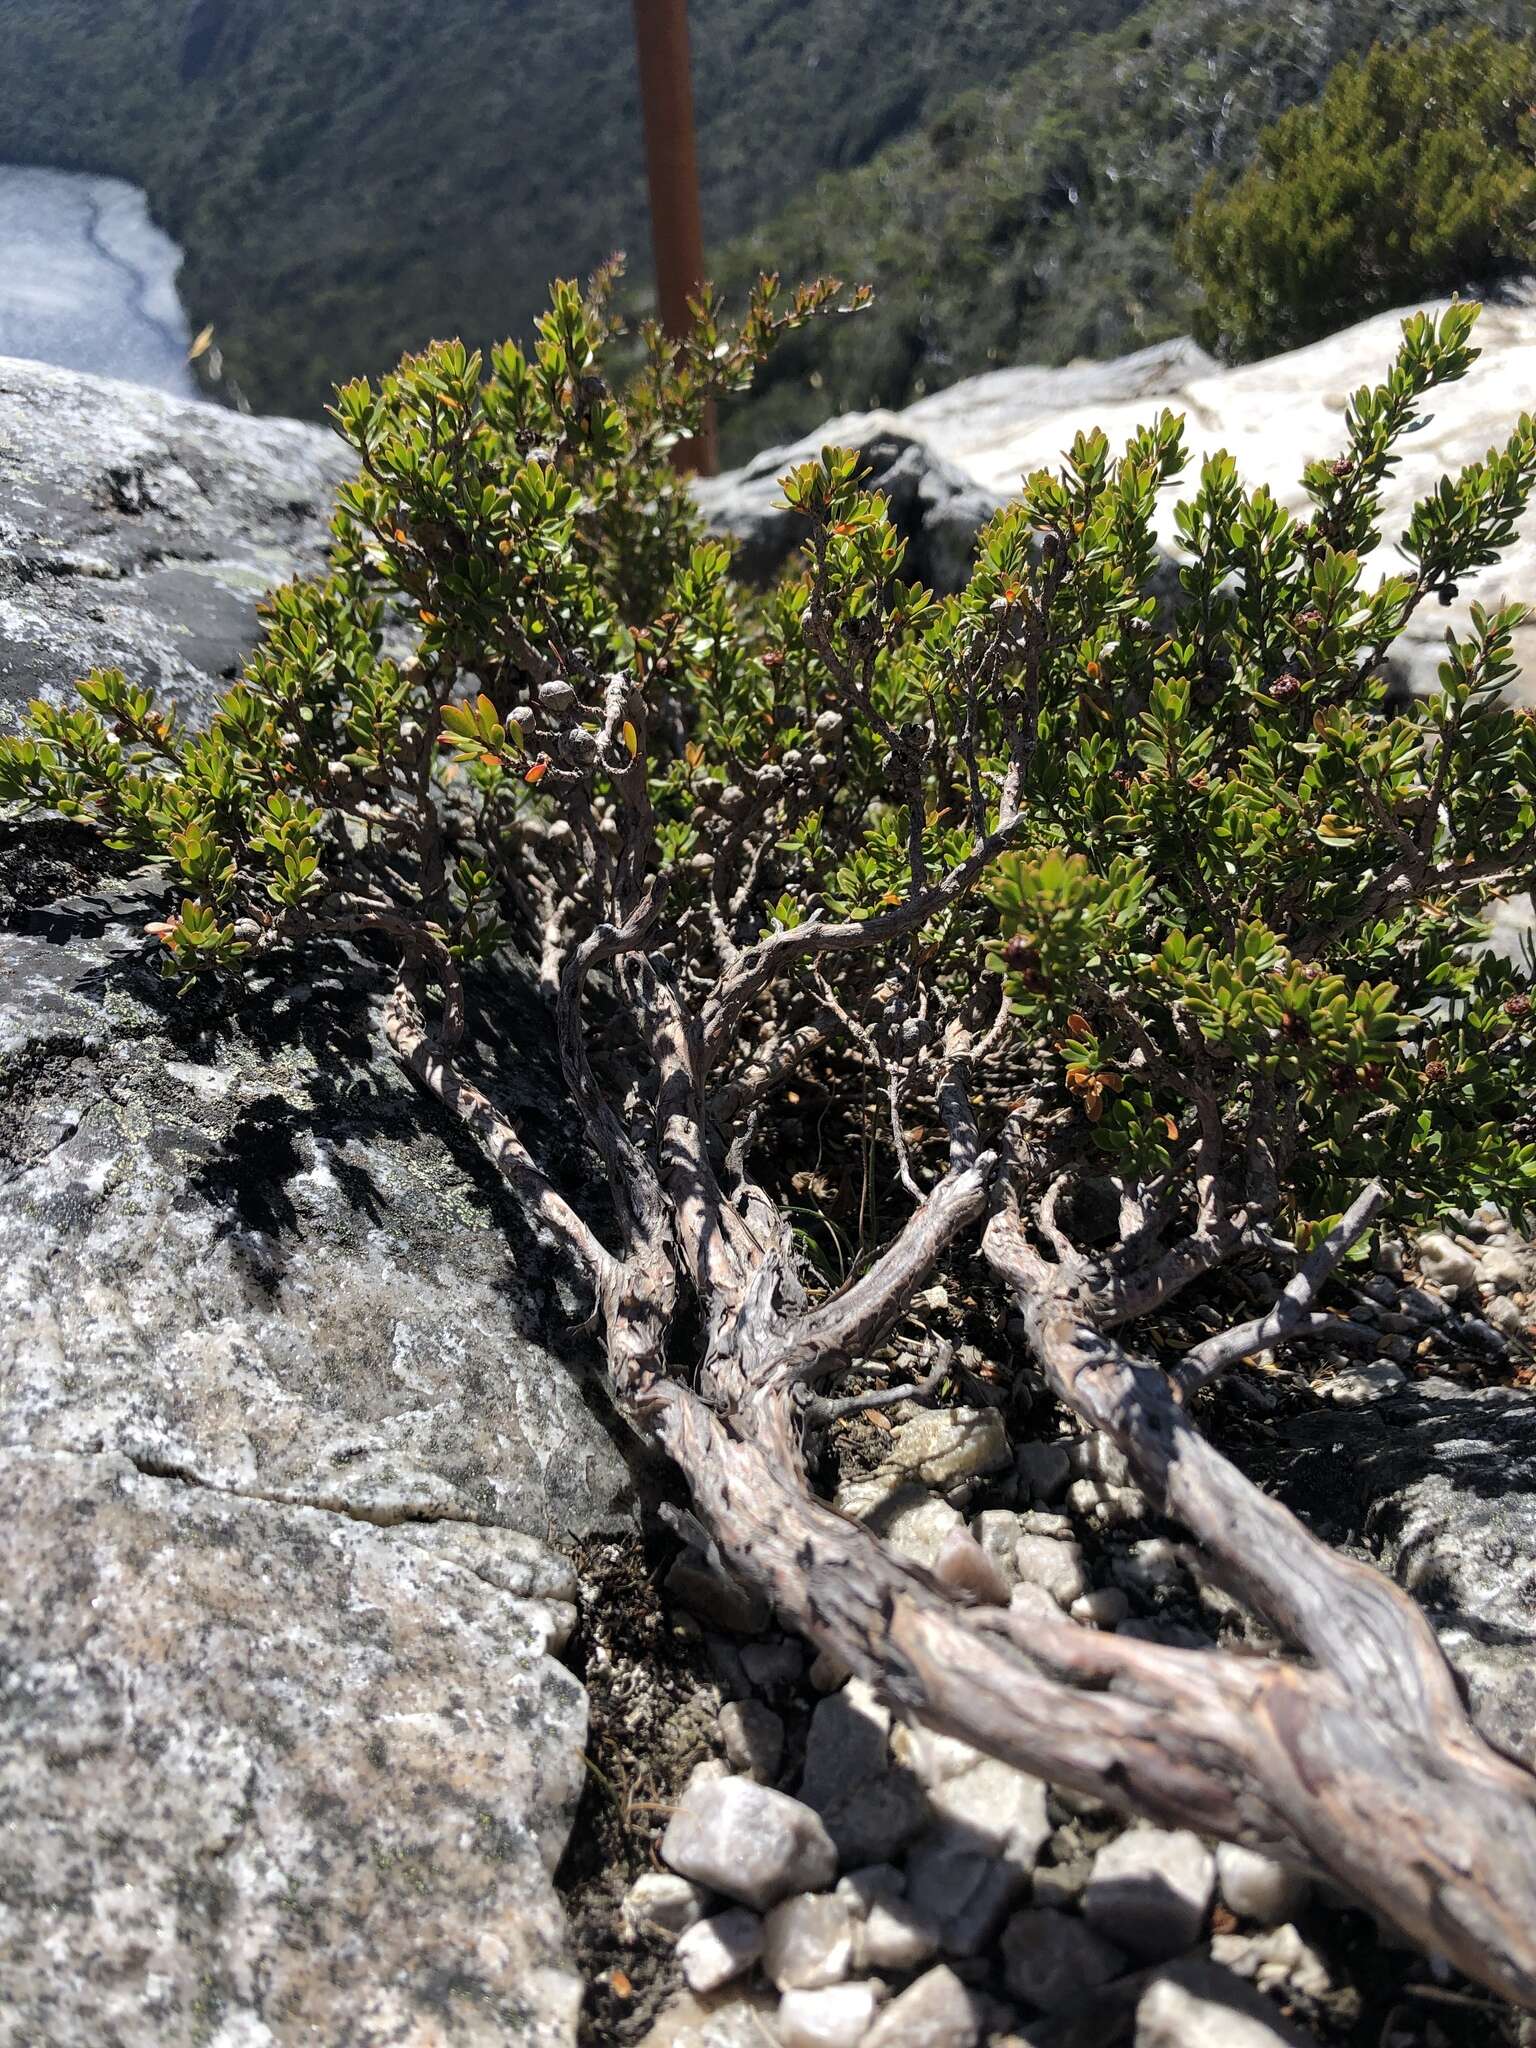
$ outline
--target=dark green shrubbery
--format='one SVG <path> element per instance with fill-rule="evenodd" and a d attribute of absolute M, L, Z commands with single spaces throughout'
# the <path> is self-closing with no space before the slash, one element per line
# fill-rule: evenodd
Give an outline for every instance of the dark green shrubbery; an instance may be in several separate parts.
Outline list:
<path fill-rule="evenodd" d="M 1431 391 L 1468 368 L 1474 309 L 1410 320 L 1386 382 L 1355 394 L 1339 453 L 1308 466 L 1300 521 L 1214 454 L 1178 511 L 1178 593 L 1166 601 L 1153 513 L 1183 468 L 1180 422 L 1165 414 L 1118 452 L 1090 433 L 989 524 L 966 589 L 943 601 L 909 579 L 886 507 L 835 449 L 784 480 L 807 528 L 801 570 L 763 600 L 740 592 L 667 462 L 710 394 L 741 386 L 776 334 L 830 303 L 821 287 L 780 315 L 765 284 L 739 336 L 707 316 L 675 359 L 652 334 L 646 374 L 622 400 L 605 382 L 606 316 L 563 285 L 532 354 L 441 346 L 339 396 L 336 415 L 362 466 L 342 497 L 330 576 L 279 592 L 244 677 L 201 733 L 118 672 L 89 677 L 78 708 L 39 705 L 0 750 L 0 798 L 82 820 L 165 869 L 175 900 L 154 930 L 172 974 L 215 971 L 262 993 L 301 949 L 346 936 L 387 967 L 389 1041 L 591 1283 L 616 1398 L 683 1471 L 711 1542 L 796 1625 L 914 1716 L 1043 1776 L 1312 1865 L 1487 1983 L 1536 2002 L 1536 1786 L 1475 1736 L 1425 1621 L 1404 1594 L 1316 1541 L 1199 1436 L 1189 1402 L 1220 1369 L 1269 1344 L 1353 1329 L 1319 1305 L 1327 1276 L 1387 1203 L 1407 1219 L 1486 1195 L 1519 1210 L 1536 1194 L 1530 976 L 1479 947 L 1479 909 L 1536 869 L 1536 722 L 1504 701 L 1517 608 L 1475 613 L 1425 700 L 1393 705 L 1382 665 L 1411 615 L 1506 546 L 1536 480 L 1536 423 L 1431 493 L 1411 517 L 1402 573 L 1367 575 L 1386 475 Z M 936 1392 L 963 1334 L 988 1345 L 996 1383 L 1022 1362 L 1001 1330 L 1007 1300 L 1052 1392 L 1125 1451 L 1149 1495 L 1305 1659 L 1193 1655 L 1022 1610 L 962 1530 L 928 1573 L 813 1496 L 804 1446 L 857 1407 Z M 846 1129 L 879 1104 L 882 1178 L 912 1204 L 893 1239 L 863 1242 L 836 1286 L 806 1258 L 793 1161 L 773 1139 L 779 1092 L 811 1085 Z M 507 1114 L 465 1013 L 489 957 L 521 961 L 541 988 L 594 1183 L 577 1202 L 550 1182 Z M 1191 1285 L 1235 1260 L 1291 1274 L 1272 1309 L 1186 1349 L 1162 1313 Z M 911 1382 L 835 1399 L 849 1368 L 892 1373 L 917 1351 Z"/>
<path fill-rule="evenodd" d="M 1198 196 L 1179 249 L 1182 260 L 1204 292 L 1195 333 L 1222 353 L 1244 359 L 1305 343 L 1377 311 L 1429 295 L 1488 283 L 1536 256 L 1536 52 L 1481 30 L 1459 40 L 1443 33 L 1340 65 L 1318 103 L 1284 114 L 1258 138 L 1256 160 L 1233 188 L 1212 179 Z"/>

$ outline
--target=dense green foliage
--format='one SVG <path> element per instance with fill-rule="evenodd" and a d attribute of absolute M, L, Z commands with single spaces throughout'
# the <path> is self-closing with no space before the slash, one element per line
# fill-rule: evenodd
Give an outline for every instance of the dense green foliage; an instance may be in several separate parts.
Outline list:
<path fill-rule="evenodd" d="M 1184 561 L 1172 610 L 1156 598 L 1155 502 L 1182 470 L 1181 423 L 1166 414 L 1118 454 L 1089 434 L 988 527 L 969 586 L 946 601 L 909 582 L 884 500 L 861 489 L 853 457 L 830 450 L 784 483 L 809 525 L 802 570 L 764 600 L 736 590 L 665 460 L 708 392 L 741 387 L 777 338 L 827 304 L 820 289 L 780 312 L 764 288 L 740 337 L 706 321 L 679 367 L 652 334 L 647 372 L 623 400 L 603 380 L 612 334 L 600 304 L 561 286 L 532 354 L 500 347 L 489 368 L 451 344 L 341 391 L 336 415 L 362 466 L 340 501 L 332 574 L 277 594 L 262 645 L 204 733 L 117 672 L 87 679 L 81 708 L 33 707 L 24 736 L 0 742 L 0 797 L 92 822 L 118 845 L 165 863 L 179 903 L 157 929 L 171 971 L 251 969 L 316 939 L 369 933 L 439 994 L 446 1041 L 461 1031 L 465 962 L 520 953 L 565 1000 L 595 963 L 629 949 L 636 1001 L 694 1003 L 717 1085 L 761 1044 L 830 1006 L 848 1047 L 919 1076 L 956 1020 L 1012 1006 L 975 1058 L 978 1111 L 993 1126 L 1027 1088 L 1043 1091 L 1086 1158 L 1193 1187 L 1222 1147 L 1253 1208 L 1313 1228 L 1369 1175 L 1385 1177 L 1404 1215 L 1484 1195 L 1523 1208 L 1536 1190 L 1528 975 L 1474 945 L 1479 906 L 1536 869 L 1536 719 L 1501 702 L 1518 608 L 1476 614 L 1428 699 L 1393 708 L 1380 666 L 1411 614 L 1507 545 L 1536 480 L 1536 422 L 1420 503 L 1403 540 L 1408 568 L 1373 584 L 1364 574 L 1395 449 L 1433 390 L 1469 367 L 1475 308 L 1408 321 L 1397 365 L 1351 401 L 1339 458 L 1309 467 L 1302 523 L 1213 454 L 1176 514 Z M 645 1124 L 621 1031 L 568 1068 L 597 1143 L 623 1149 L 601 1088 Z M 815 926 L 831 918 L 848 937 L 821 950 Z M 895 1006 L 881 975 L 911 979 Z"/>
<path fill-rule="evenodd" d="M 1420 295 L 1476 286 L 1530 263 L 1536 244 L 1536 59 L 1531 47 L 1479 32 L 1456 40 L 1442 33 L 1396 50 L 1380 49 L 1339 67 L 1316 105 L 1292 110 L 1259 136 L 1254 163 L 1233 188 L 1203 187 L 1180 243 L 1180 258 L 1203 293 L 1194 331 L 1224 355 L 1246 358 L 1305 343 L 1363 316 Z"/>
<path fill-rule="evenodd" d="M 643 275 L 649 254 L 630 10 L 622 0 L 227 0 L 9 0 L 0 12 L 0 159 L 119 173 L 145 186 L 157 217 L 187 252 L 180 285 L 194 326 L 215 322 L 226 365 L 257 409 L 318 413 L 337 380 L 442 336 L 459 335 L 480 346 L 529 328 L 551 274 L 588 271 L 622 248 Z M 708 236 L 718 246 L 822 170 L 855 165 L 969 84 L 1025 62 L 1073 29 L 1118 21 L 1135 0 L 745 0 L 692 0 L 696 90 Z"/>
<path fill-rule="evenodd" d="M 733 290 L 764 265 L 868 279 L 877 291 L 875 313 L 855 329 L 809 336 L 774 359 L 748 417 L 731 429 L 735 452 L 788 439 L 837 412 L 900 403 L 998 364 L 1112 356 L 1190 329 L 1199 296 L 1174 255 L 1177 234 L 1205 180 L 1217 191 L 1247 168 L 1260 133 L 1287 109 L 1313 102 L 1340 60 L 1450 24 L 1457 29 L 1485 22 L 1511 34 L 1536 26 L 1531 0 L 1358 0 L 1292 6 L 1288 0 L 1148 0 L 1120 27 L 1080 39 L 958 100 L 855 172 L 827 176 L 727 252 L 716 273 Z M 1434 288 L 1435 278 L 1405 286 L 1399 305 Z"/>

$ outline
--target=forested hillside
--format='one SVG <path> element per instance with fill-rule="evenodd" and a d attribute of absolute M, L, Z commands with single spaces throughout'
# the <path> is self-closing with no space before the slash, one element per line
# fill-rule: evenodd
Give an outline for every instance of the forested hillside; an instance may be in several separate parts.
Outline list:
<path fill-rule="evenodd" d="M 0 159 L 114 172 L 144 185 L 157 216 L 187 250 L 182 287 L 194 324 L 214 320 L 229 368 L 257 407 L 315 412 L 338 377 L 389 363 L 403 348 L 449 332 L 483 341 L 522 328 L 542 300 L 549 275 L 584 271 L 621 246 L 642 272 L 649 254 L 628 0 L 6 0 L 0 11 Z M 1132 0 L 693 0 L 695 68 L 708 231 L 716 248 L 824 172 L 854 168 L 975 83 L 1015 70 L 1074 31 L 1107 27 L 1133 12 Z"/>
<path fill-rule="evenodd" d="M 962 95 L 856 170 L 822 178 L 721 256 L 719 275 L 737 286 L 761 263 L 796 273 L 823 270 L 874 282 L 877 305 L 858 321 L 800 339 L 773 361 L 767 388 L 727 433 L 738 452 L 810 427 L 831 413 L 908 399 L 996 363 L 1114 355 L 1190 328 L 1194 291 L 1174 258 L 1175 237 L 1203 180 L 1244 170 L 1259 131 L 1285 109 L 1315 99 L 1341 57 L 1437 28 L 1487 23 L 1507 34 L 1528 33 L 1536 21 L 1532 0 L 1150 0 L 1117 27 L 1072 41 L 998 82 Z"/>

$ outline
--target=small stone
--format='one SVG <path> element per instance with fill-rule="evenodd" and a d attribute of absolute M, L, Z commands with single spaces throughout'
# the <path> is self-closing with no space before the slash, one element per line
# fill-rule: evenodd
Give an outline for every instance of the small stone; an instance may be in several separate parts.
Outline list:
<path fill-rule="evenodd" d="M 1137 2006 L 1134 2048 L 1306 2048 L 1305 2038 L 1287 2024 L 1267 2001 L 1229 1973 L 1205 1963 L 1192 1961 L 1156 1975 L 1143 1992 Z"/>
<path fill-rule="evenodd" d="M 699 1994 L 709 1994 L 747 1971 L 763 1952 L 763 1924 L 758 1915 L 741 1908 L 735 1908 L 701 1921 L 686 1930 L 677 1941 L 675 1954 L 689 1988 Z"/>
<path fill-rule="evenodd" d="M 1015 1548 L 1022 1531 L 1021 1517 L 1014 1511 L 1003 1509 L 988 1509 L 976 1515 L 971 1523 L 971 1531 L 976 1540 L 1010 1590 L 1017 1579 Z"/>
<path fill-rule="evenodd" d="M 1123 1952 L 1075 1917 L 1063 1912 L 1030 1908 L 1014 1914 L 1003 1931 L 1001 1947 L 1008 1988 L 1016 1996 L 1043 2012 L 1052 2012 L 1075 2003 L 1088 1992 L 1112 1980 L 1130 1966 Z"/>
<path fill-rule="evenodd" d="M 711 1625 L 741 1634 L 754 1634 L 766 1625 L 769 1618 L 769 1604 L 761 1594 L 724 1575 L 686 1550 L 677 1557 L 666 1575 L 665 1586 L 674 1599 Z"/>
<path fill-rule="evenodd" d="M 705 1888 L 671 1872 L 645 1872 L 627 1889 L 620 1907 L 620 1926 L 624 1939 L 632 1944 L 648 1937 L 677 1936 L 703 1919 L 708 1912 L 711 1894 Z"/>
<path fill-rule="evenodd" d="M 1067 1504 L 1072 1514 L 1099 1527 L 1109 1529 L 1130 1526 L 1146 1520 L 1150 1508 L 1144 1494 L 1136 1487 L 1112 1485 L 1093 1477 L 1073 1481 L 1067 1492 Z"/>
<path fill-rule="evenodd" d="M 1378 1271 L 1392 1278 L 1400 1279 L 1403 1273 L 1405 1248 L 1400 1238 L 1385 1237 L 1380 1240 L 1371 1260 Z"/>
<path fill-rule="evenodd" d="M 954 1956 L 976 1956 L 992 1941 L 1010 1909 L 1019 1903 L 1029 1883 L 1028 1871 L 1010 1861 L 983 1853 L 962 1841 L 943 1837 L 918 1844 L 907 1854 L 908 1901 L 937 1924 L 942 1950 Z"/>
<path fill-rule="evenodd" d="M 813 1660 L 807 1677 L 814 1690 L 824 1695 L 835 1692 L 847 1682 L 851 1674 L 849 1666 L 829 1650 L 821 1650 Z"/>
<path fill-rule="evenodd" d="M 954 1971 L 941 1964 L 921 1977 L 881 2012 L 864 2038 L 861 2048 L 975 2048 L 979 2033 L 979 2015 L 968 1989 Z"/>
<path fill-rule="evenodd" d="M 807 1990 L 792 1990 L 784 1994 L 778 2009 L 775 2036 L 782 2048 L 862 2048 L 885 1994 L 885 1986 L 872 1980 Z"/>
<path fill-rule="evenodd" d="M 1328 1996 L 1331 1989 L 1330 1975 L 1320 1957 L 1305 1941 L 1295 1923 L 1287 1923 L 1263 1935 L 1232 1934 L 1213 1937 L 1210 1956 L 1218 1965 L 1253 1983 L 1263 1994 L 1277 1992 L 1315 2002 Z"/>
<path fill-rule="evenodd" d="M 1525 1315 L 1515 1301 L 1506 1295 L 1498 1295 L 1487 1304 L 1486 1315 L 1491 1326 L 1504 1336 L 1519 1336 L 1524 1334 L 1527 1327 Z"/>
<path fill-rule="evenodd" d="M 898 1864 L 881 1862 L 850 1871 L 839 1879 L 836 1887 L 837 1895 L 846 1899 L 856 1913 L 865 1913 L 877 1900 L 902 1897 L 905 1889 L 905 1876 Z"/>
<path fill-rule="evenodd" d="M 1380 1355 L 1400 1365 L 1406 1365 L 1414 1356 L 1414 1344 L 1411 1335 L 1399 1334 L 1384 1338 L 1378 1347 Z"/>
<path fill-rule="evenodd" d="M 842 1861 L 851 1864 L 872 1864 L 889 1858 L 922 1827 L 925 1817 L 920 1790 L 905 1772 L 892 1772 L 889 1751 L 890 1712 L 875 1697 L 867 1682 L 854 1678 L 840 1691 L 819 1702 L 811 1717 L 799 1797 L 821 1817 Z"/>
<path fill-rule="evenodd" d="M 1073 1602 L 1069 1611 L 1073 1619 L 1087 1626 L 1106 1631 L 1115 1630 L 1127 1619 L 1131 1611 L 1130 1602 L 1125 1592 L 1116 1586 L 1089 1591 Z"/>
<path fill-rule="evenodd" d="M 965 1527 L 959 1511 L 931 1493 L 925 1485 L 907 1484 L 886 1495 L 866 1517 L 871 1527 L 902 1555 L 930 1570 L 935 1566 L 946 1539 L 954 1529 Z"/>
<path fill-rule="evenodd" d="M 693 1766 L 684 1787 L 684 1795 L 696 1785 L 724 1782 L 733 1775 L 729 1765 L 724 1758 L 711 1757 L 703 1759 Z"/>
<path fill-rule="evenodd" d="M 1032 1867 L 1050 1831 L 1045 1783 L 997 1759 L 980 1755 L 970 1767 L 929 1787 L 928 1802 L 933 1815 L 952 1824 L 957 1833 L 1026 1870 Z"/>
<path fill-rule="evenodd" d="M 805 1667 L 804 1653 L 798 1644 L 785 1641 L 777 1643 L 749 1643 L 742 1646 L 739 1654 L 747 1680 L 759 1692 L 772 1692 L 792 1686 L 800 1679 Z"/>
<path fill-rule="evenodd" d="M 747 1774 L 761 1784 L 771 1784 L 777 1775 L 784 1748 L 784 1725 L 778 1715 L 758 1701 L 749 1699 L 731 1702 L 721 1712 L 718 1723 L 727 1758 L 736 1770 Z"/>
<path fill-rule="evenodd" d="M 1474 1287 L 1478 1267 L 1472 1255 L 1444 1232 L 1430 1232 L 1419 1238 L 1417 1246 L 1417 1262 L 1421 1275 L 1427 1280 L 1438 1285 L 1459 1290 Z"/>
<path fill-rule="evenodd" d="M 1076 1542 L 1076 1527 L 1070 1515 L 1053 1511 L 1031 1509 L 1018 1515 L 1020 1535 L 1043 1537 L 1066 1542 Z"/>
<path fill-rule="evenodd" d="M 1144 1960 L 1155 1961 L 1178 1954 L 1198 1940 L 1214 1890 L 1215 1866 L 1211 1853 L 1193 1832 L 1137 1827 L 1114 1839 L 1098 1852 L 1084 1896 L 1084 1912 L 1091 1926 Z"/>
<path fill-rule="evenodd" d="M 1061 1542 L 1045 1537 L 1027 1535 L 1020 1537 L 1015 1552 L 1016 1575 L 1020 1582 L 1038 1585 L 1066 1610 L 1088 1587 L 1086 1566 L 1082 1550 L 1075 1542 Z"/>
<path fill-rule="evenodd" d="M 856 1967 L 872 1969 L 911 1970 L 932 1959 L 939 1949 L 939 1929 L 933 1917 L 902 1898 L 883 1897 L 871 1903 L 855 1935 Z"/>
<path fill-rule="evenodd" d="M 1009 1612 L 1030 1621 L 1061 1625 L 1062 1611 L 1054 1600 L 1040 1587 L 1027 1584 L 1015 1586 L 1010 1596 Z"/>
<path fill-rule="evenodd" d="M 1112 1573 L 1119 1583 L 1145 1595 L 1179 1585 L 1183 1576 L 1183 1567 L 1176 1546 L 1165 1537 L 1154 1537 L 1133 1542 L 1126 1556 L 1116 1561 Z"/>
<path fill-rule="evenodd" d="M 828 1887 L 836 1876 L 836 1850 L 819 1817 L 803 1803 L 739 1777 L 712 1783 L 690 1784 L 662 1839 L 661 1856 L 672 1869 L 761 1912 L 793 1892 Z"/>
<path fill-rule="evenodd" d="M 1427 1324 L 1437 1324 L 1446 1321 L 1448 1312 L 1444 1300 L 1418 1287 L 1407 1287 L 1399 1294 L 1399 1311 L 1410 1319 L 1412 1327 L 1417 1328 Z M 1382 1318 L 1382 1327 L 1394 1327 L 1386 1316 Z"/>
<path fill-rule="evenodd" d="M 943 1487 L 957 1480 L 1005 1469 L 1012 1461 L 1012 1451 L 1001 1415 L 995 1409 L 948 1408 L 921 1415 L 894 1431 L 885 1462 L 894 1469 L 913 1474 L 926 1485 Z"/>
<path fill-rule="evenodd" d="M 763 1927 L 762 1950 L 764 1972 L 779 1991 L 819 1987 L 842 1981 L 852 1968 L 855 1916 L 847 1900 L 833 1893 L 799 1895 L 786 1899 L 769 1913 Z"/>
<path fill-rule="evenodd" d="M 1221 1843 L 1215 1849 L 1218 1882 L 1223 1902 L 1235 1913 L 1271 1926 L 1292 1920 L 1304 1903 L 1311 1887 L 1305 1875 L 1270 1857 L 1237 1844 Z"/>
<path fill-rule="evenodd" d="M 1012 1574 L 1004 1575 L 969 1530 L 962 1526 L 950 1530 L 940 1547 L 933 1569 L 939 1582 L 984 1604 L 1006 1606 L 1013 1581 Z"/>
<path fill-rule="evenodd" d="M 1016 1468 L 1031 1497 L 1048 1506 L 1061 1499 L 1065 1493 L 1071 1477 L 1071 1468 L 1066 1446 L 1060 1443 L 1026 1443 L 1017 1447 L 1015 1455 Z"/>
<path fill-rule="evenodd" d="M 1104 1431 L 1097 1431 L 1068 1445 L 1069 1463 L 1074 1476 L 1096 1478 L 1112 1486 L 1126 1486 L 1133 1483 L 1132 1469 L 1124 1454 Z"/>
<path fill-rule="evenodd" d="M 1032 1899 L 1035 1906 L 1046 1908 L 1075 1907 L 1080 1900 L 1092 1871 L 1092 1858 L 1085 1854 L 1036 1867 L 1032 1881 Z"/>
<path fill-rule="evenodd" d="M 1349 1408 L 1365 1407 L 1390 1395 L 1406 1385 L 1406 1375 L 1398 1364 L 1386 1359 L 1377 1359 L 1349 1367 L 1320 1384 L 1321 1390 L 1334 1406 Z"/>

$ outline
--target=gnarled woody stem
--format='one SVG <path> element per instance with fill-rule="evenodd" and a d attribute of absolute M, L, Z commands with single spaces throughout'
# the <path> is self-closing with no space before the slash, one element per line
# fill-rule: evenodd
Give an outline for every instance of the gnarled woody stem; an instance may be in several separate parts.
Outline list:
<path fill-rule="evenodd" d="M 922 1244 L 937 1252 L 979 1208 L 981 1161 L 953 1173 L 880 1263 L 890 1283 L 886 1297 L 867 1275 L 846 1301 L 785 1318 L 773 1292 L 747 1275 L 692 1386 L 669 1373 L 664 1353 L 672 1277 L 651 1257 L 619 1263 L 550 1187 L 505 1120 L 423 1033 L 412 1003 L 396 1001 L 390 1038 L 416 1078 L 466 1122 L 519 1196 L 596 1278 L 616 1390 L 629 1412 L 681 1468 L 701 1518 L 733 1567 L 770 1596 L 782 1620 L 853 1667 L 899 1712 L 1033 1773 L 1151 1816 L 1273 1853 L 1341 1883 L 1422 1945 L 1518 2003 L 1536 2008 L 1536 1778 L 1490 1748 L 1471 1726 L 1432 1632 L 1412 1601 L 1378 1574 L 1331 1551 L 1245 1479 L 1193 1429 L 1161 1368 L 1135 1357 L 1093 1325 L 1083 1278 L 1040 1257 L 1005 1196 L 985 1229 L 984 1254 L 1018 1299 L 1036 1353 L 1063 1402 L 1122 1446 L 1157 1503 L 1199 1537 L 1215 1564 L 1315 1660 L 1313 1664 L 1179 1650 L 965 1601 L 809 1491 L 800 1450 L 808 1324 L 842 1356 L 869 1344 L 927 1276 Z"/>

